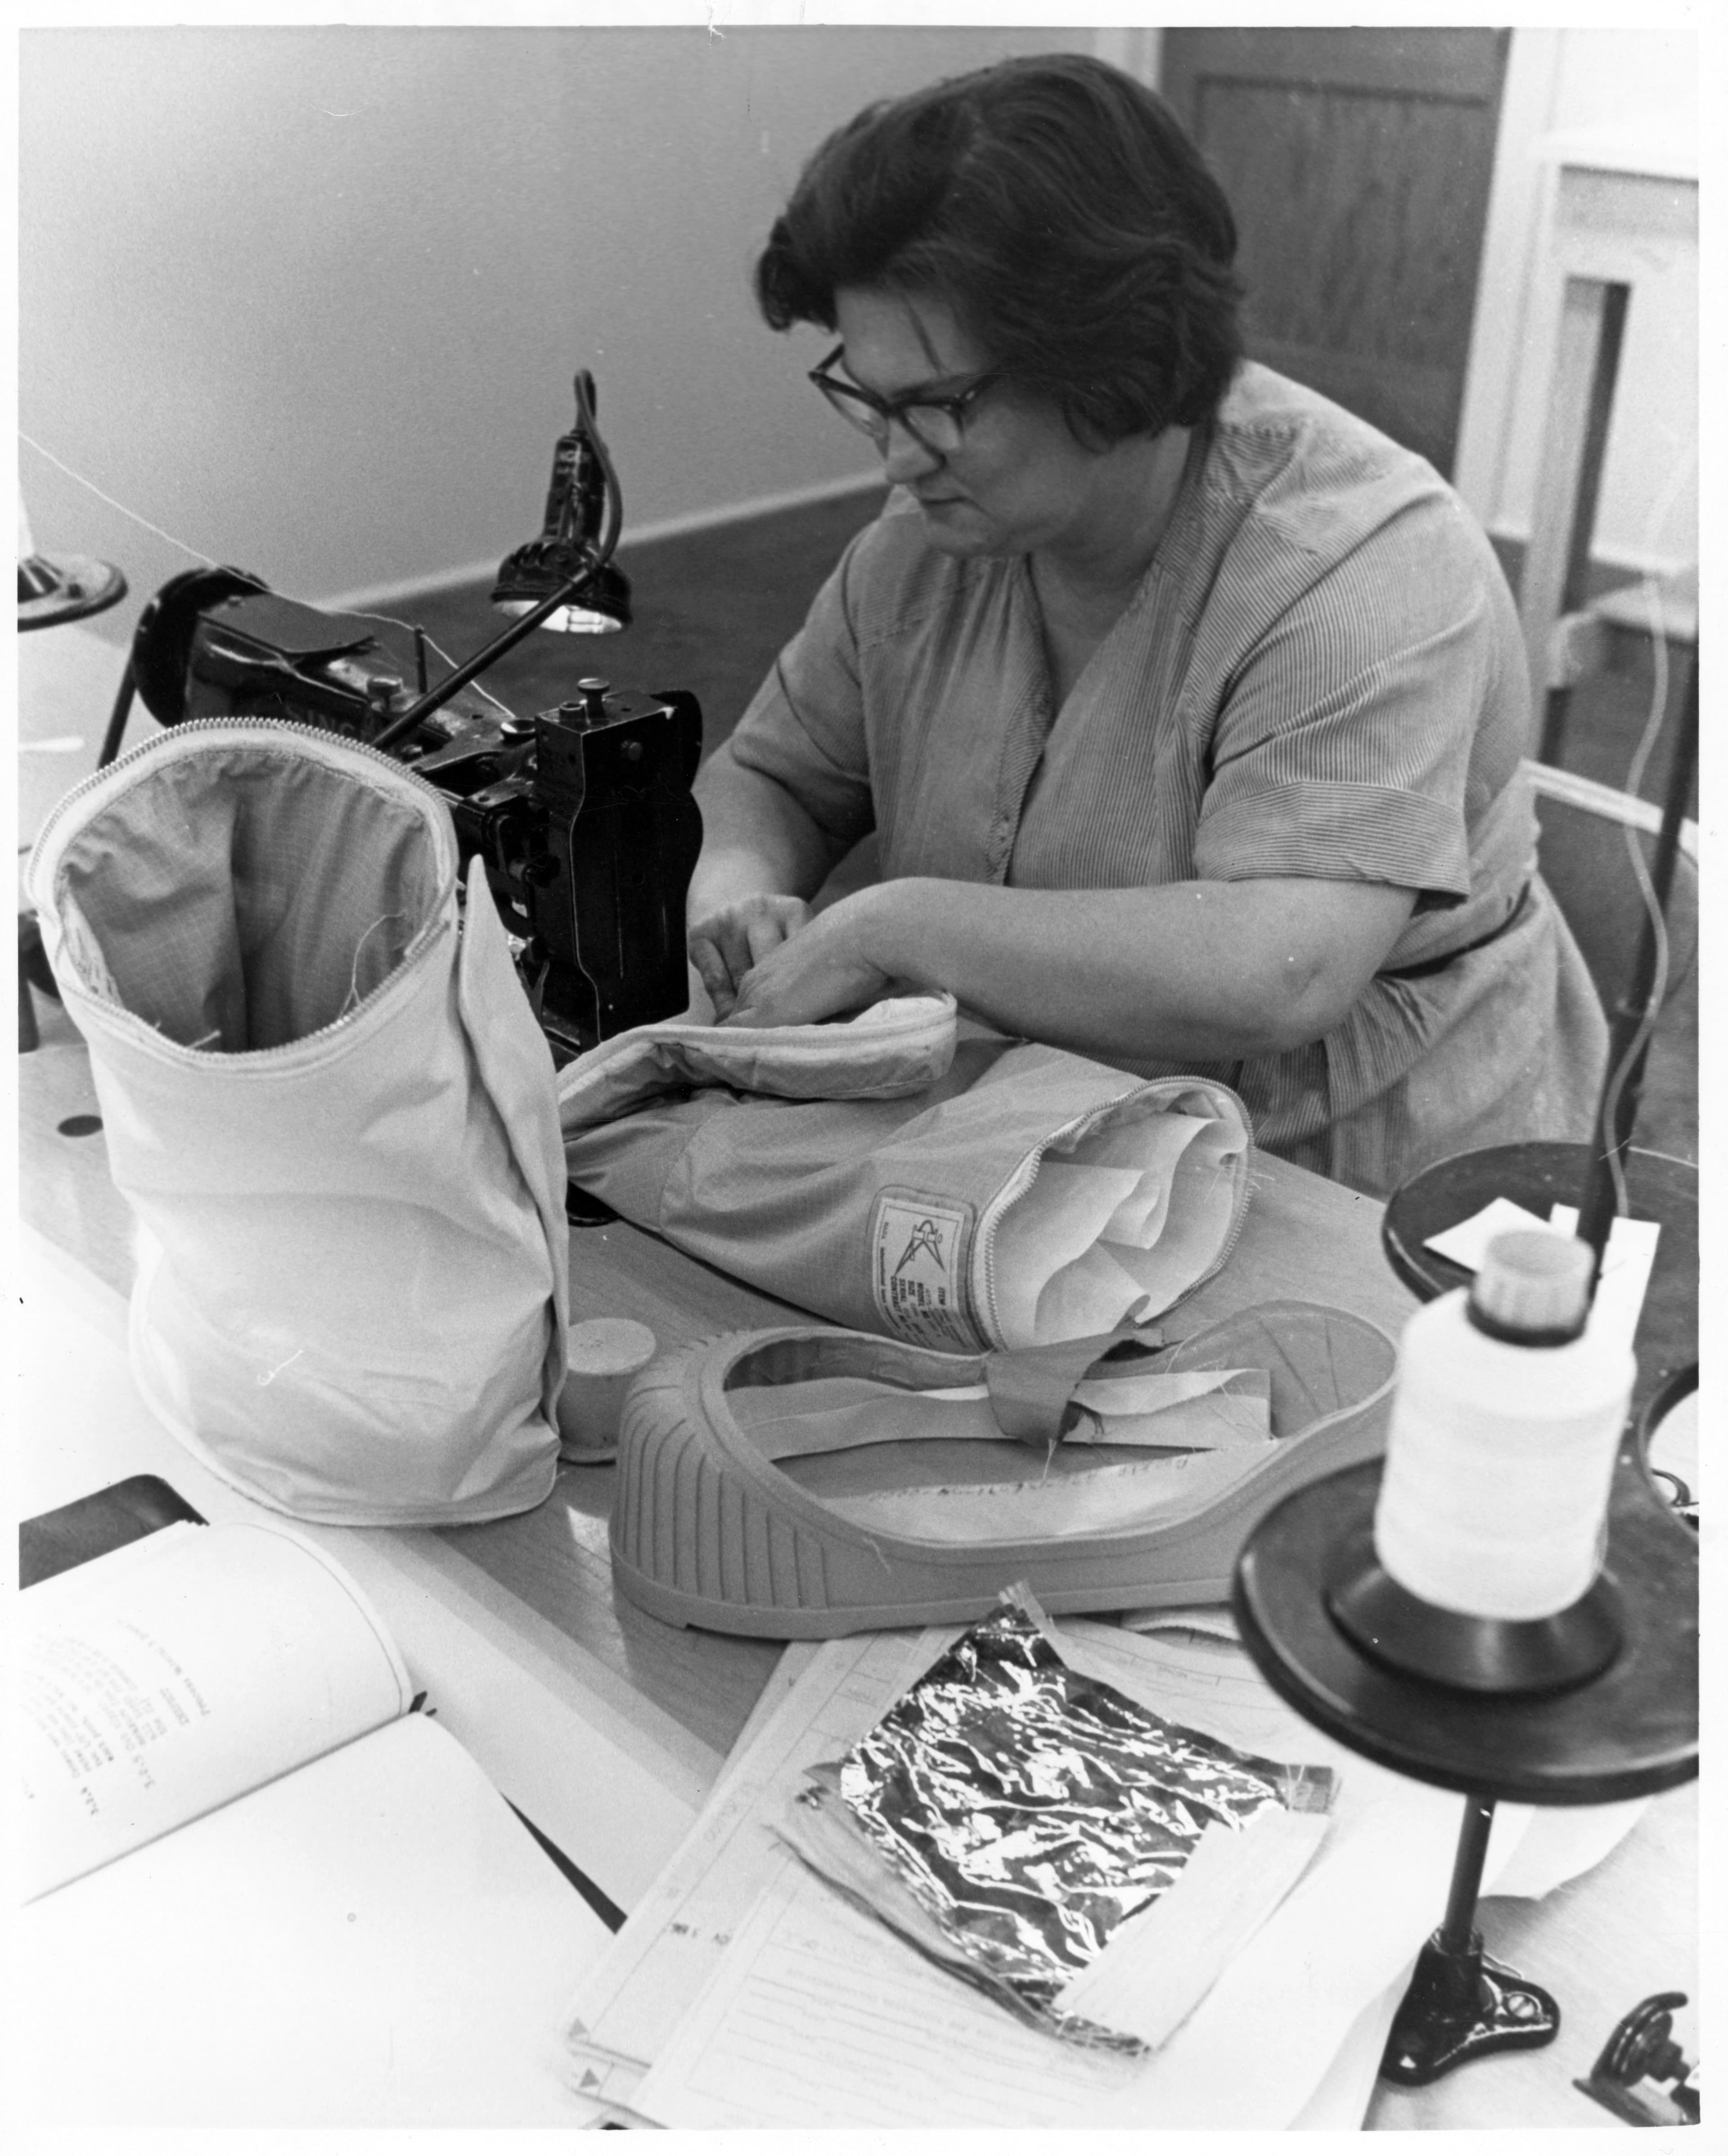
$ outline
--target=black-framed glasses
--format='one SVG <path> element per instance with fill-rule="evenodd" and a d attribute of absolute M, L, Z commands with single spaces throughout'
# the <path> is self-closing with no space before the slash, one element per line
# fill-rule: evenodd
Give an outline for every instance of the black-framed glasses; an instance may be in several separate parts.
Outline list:
<path fill-rule="evenodd" d="M 967 415 L 975 401 L 1004 375 L 1002 369 L 981 373 L 956 391 L 939 396 L 920 392 L 890 400 L 835 377 L 829 371 L 843 356 L 844 344 L 838 345 L 808 376 L 842 417 L 870 437 L 880 449 L 886 449 L 891 424 L 899 424 L 926 449 L 940 457 L 955 452 L 963 442 Z"/>

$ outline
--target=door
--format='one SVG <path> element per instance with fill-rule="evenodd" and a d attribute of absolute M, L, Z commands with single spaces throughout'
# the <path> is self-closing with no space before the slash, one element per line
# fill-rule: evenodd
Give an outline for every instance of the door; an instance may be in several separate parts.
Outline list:
<path fill-rule="evenodd" d="M 1247 289 L 1244 322 L 1250 355 L 1344 404 L 1449 474 L 1455 445 L 1508 40 L 1505 29 L 1167 29 L 1162 38 L 1161 85 L 1230 196 L 1242 237 L 1238 266 Z"/>

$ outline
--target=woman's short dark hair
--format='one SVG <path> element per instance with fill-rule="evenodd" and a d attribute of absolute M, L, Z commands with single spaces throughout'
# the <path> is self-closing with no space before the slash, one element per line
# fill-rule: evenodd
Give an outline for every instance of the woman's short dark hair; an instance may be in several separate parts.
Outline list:
<path fill-rule="evenodd" d="M 1098 444 L 1202 421 L 1217 408 L 1241 354 L 1234 219 L 1225 196 L 1168 106 L 1155 93 L 1107 64 L 1077 54 L 1013 59 L 867 109 L 828 137 L 811 158 L 756 266 L 756 294 L 767 321 L 778 330 L 803 320 L 834 328 L 836 290 L 856 287 L 923 293 L 943 299 L 992 365 L 1038 387 L 1057 401 L 1077 436 Z"/>

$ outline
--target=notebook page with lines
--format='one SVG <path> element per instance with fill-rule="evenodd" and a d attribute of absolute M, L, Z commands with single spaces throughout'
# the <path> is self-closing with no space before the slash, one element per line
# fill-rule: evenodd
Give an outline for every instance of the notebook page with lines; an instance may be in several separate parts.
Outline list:
<path fill-rule="evenodd" d="M 1238 1656 L 1208 1644 L 1153 1638 L 1079 1620 L 1057 1628 L 1063 1657 L 1165 1714 L 1243 1748 L 1332 1763 L 1344 1779 L 1333 1833 L 1320 1859 L 1171 2041 L 1146 2061 L 1079 2051 L 1020 2025 L 967 1990 L 764 1845 L 775 1809 L 797 1779 L 801 1759 L 833 1754 L 843 1730 L 881 1712 L 944 1635 L 885 1635 L 824 1645 L 771 1727 L 775 1763 L 759 1779 L 740 1770 L 726 1792 L 737 1808 L 712 1846 L 715 1879 L 683 1882 L 679 1922 L 725 1907 L 726 1924 L 698 1943 L 685 1935 L 675 1953 L 648 1938 L 631 1974 L 640 1994 L 652 1991 L 657 1970 L 678 1981 L 650 2046 L 646 2017 L 636 2016 L 629 2108 L 668 2127 L 1049 2125 L 1263 2127 L 1359 2124 L 1367 2083 L 1352 2070 L 1329 2105 L 1326 2073 L 1377 2001 L 1395 1991 L 1443 1895 L 1455 1833 L 1455 1800 L 1344 1754 L 1290 1716 Z M 1532 1815 L 1509 1806 L 1498 1823 L 1491 1871 L 1518 1855 Z M 1593 1861 L 1628 1822 L 1604 1819 L 1599 1833 L 1572 1848 L 1560 1873 Z M 587 1987 L 602 2030 L 610 1961 Z M 1254 2072 L 1243 2071 L 1241 2030 L 1257 2030 Z M 701 1825 L 682 1855 L 700 1863 Z M 751 1876 L 724 1875 L 748 1851 Z M 890 1661 L 907 1672 L 897 1686 L 886 1676 Z"/>

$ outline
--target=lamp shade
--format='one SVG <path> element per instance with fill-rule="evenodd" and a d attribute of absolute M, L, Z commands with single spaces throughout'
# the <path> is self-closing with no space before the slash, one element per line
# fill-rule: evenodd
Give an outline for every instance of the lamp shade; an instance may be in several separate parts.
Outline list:
<path fill-rule="evenodd" d="M 507 613 L 518 616 L 527 613 L 578 575 L 592 557 L 581 546 L 564 546 L 541 537 L 515 551 L 501 563 L 490 602 Z M 561 632 L 604 634 L 623 629 L 633 619 L 629 579 L 611 562 L 593 568 L 572 598 L 539 625 Z"/>
<path fill-rule="evenodd" d="M 36 552 L 21 494 L 18 504 L 18 626 L 21 630 L 50 625 L 95 613 L 121 599 L 128 588 L 124 574 L 110 564 L 80 555 L 63 555 L 51 558 Z"/>
<path fill-rule="evenodd" d="M 596 418 L 596 394 L 592 375 L 584 369 L 575 377 L 576 421 L 556 444 L 541 533 L 502 562 L 490 601 L 503 611 L 518 616 L 528 614 L 566 587 L 574 584 L 568 603 L 552 611 L 539 625 L 562 632 L 606 633 L 626 628 L 632 619 L 628 579 L 611 562 L 622 513 L 616 479 Z"/>

